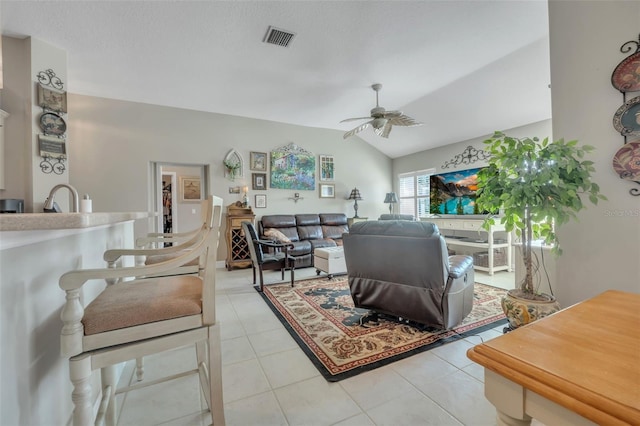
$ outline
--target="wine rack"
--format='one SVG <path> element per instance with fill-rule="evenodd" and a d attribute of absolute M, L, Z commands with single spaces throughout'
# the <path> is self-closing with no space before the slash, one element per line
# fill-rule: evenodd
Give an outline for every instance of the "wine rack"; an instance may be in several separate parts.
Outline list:
<path fill-rule="evenodd" d="M 249 249 L 242 227 L 242 221 L 248 221 L 255 225 L 255 216 L 250 206 L 246 208 L 240 205 L 232 204 L 227 207 L 226 230 L 227 254 L 226 267 L 229 271 L 235 268 L 246 268 L 251 266 L 251 262 Z"/>

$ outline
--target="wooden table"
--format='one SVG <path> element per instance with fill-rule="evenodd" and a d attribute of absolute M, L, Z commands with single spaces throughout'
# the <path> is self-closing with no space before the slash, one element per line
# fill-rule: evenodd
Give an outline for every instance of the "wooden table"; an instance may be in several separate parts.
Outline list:
<path fill-rule="evenodd" d="M 547 425 L 586 424 L 616 425 L 623 424 L 640 425 L 640 295 L 611 290 L 521 328 L 472 348 L 467 353 L 468 357 L 485 368 L 485 396 L 497 408 L 498 425 L 529 425 L 532 417 Z"/>

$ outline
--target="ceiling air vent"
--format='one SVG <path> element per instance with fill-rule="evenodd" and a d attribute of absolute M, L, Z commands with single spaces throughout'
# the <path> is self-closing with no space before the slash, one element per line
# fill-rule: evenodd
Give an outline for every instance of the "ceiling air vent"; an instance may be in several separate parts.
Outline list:
<path fill-rule="evenodd" d="M 263 41 L 268 44 L 272 44 L 284 47 L 288 47 L 293 39 L 295 35 L 295 33 L 270 26 L 267 31 L 267 32 Z"/>

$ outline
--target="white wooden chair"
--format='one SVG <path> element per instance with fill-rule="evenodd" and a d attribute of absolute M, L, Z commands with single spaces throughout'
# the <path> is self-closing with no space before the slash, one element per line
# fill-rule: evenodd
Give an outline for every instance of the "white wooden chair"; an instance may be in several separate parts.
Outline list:
<path fill-rule="evenodd" d="M 187 250 L 191 250 L 198 239 L 198 233 L 202 230 L 202 225 L 197 229 L 183 233 L 151 233 L 136 240 L 137 249 L 112 249 L 104 252 L 103 257 L 110 269 L 121 266 L 123 257 L 133 256 L 137 266 L 146 265 L 151 265 L 173 259 L 183 254 Z M 200 259 L 195 258 L 190 261 L 171 270 L 146 276 L 147 278 L 151 277 L 192 274 L 198 274 L 200 267 Z M 214 214 L 214 203 L 221 202 L 219 197 L 207 197 L 202 203 L 201 207 L 202 219 L 202 224 L 213 227 Z M 143 358 L 139 356 L 136 360 L 136 379 L 142 382 L 144 374 L 144 363 Z M 177 245 L 169 247 L 164 247 L 164 242 L 172 242 Z M 114 284 L 116 280 L 109 280 L 108 284 Z M 222 218 L 217 217 L 218 227 Z"/>
<path fill-rule="evenodd" d="M 197 235 L 201 228 L 182 233 L 149 233 L 147 236 L 136 239 L 136 249 L 114 249 L 108 250 L 102 255 L 110 268 L 117 267 L 124 256 L 135 256 L 136 265 L 151 265 L 172 259 L 182 254 L 183 251 L 189 249 L 193 244 Z M 174 270 L 162 274 L 166 275 L 195 274 L 199 269 L 199 264 L 198 259 L 194 259 L 184 265 L 181 265 Z M 202 216 L 202 223 L 208 223 L 212 226 L 212 200 L 209 196 L 207 199 L 203 200 L 201 208 Z M 163 247 L 168 241 L 175 244 L 169 247 Z"/>
<path fill-rule="evenodd" d="M 216 197 L 212 202 L 212 222 L 204 223 L 191 248 L 176 258 L 148 266 L 79 270 L 67 272 L 60 279 L 60 286 L 66 293 L 66 302 L 62 311 L 61 354 L 69 357 L 70 378 L 73 385 L 72 399 L 74 403 L 73 425 L 103 424 L 115 424 L 117 408 L 115 394 L 192 374 L 199 373 L 203 393 L 211 413 L 213 424 L 219 426 L 225 423 L 223 406 L 219 325 L 215 321 L 215 275 L 216 255 L 222 210 L 222 200 Z M 116 390 L 115 365 L 128 360 L 184 346 L 195 344 L 198 369 L 161 379 Z M 85 308 L 81 302 L 82 287 L 87 281 L 96 279 L 117 280 L 115 284 L 109 285 Z M 200 259 L 199 275 L 164 276 L 120 281 L 126 277 L 148 276 L 165 273 L 193 259 Z M 101 369 L 102 398 L 96 419 L 93 419 L 91 376 L 95 369 Z"/>

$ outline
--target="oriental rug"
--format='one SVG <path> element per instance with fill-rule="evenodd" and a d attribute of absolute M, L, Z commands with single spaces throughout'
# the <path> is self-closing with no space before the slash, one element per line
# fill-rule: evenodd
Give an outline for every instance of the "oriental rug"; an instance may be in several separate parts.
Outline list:
<path fill-rule="evenodd" d="M 460 325 L 451 330 L 440 330 L 382 315 L 375 321 L 364 321 L 361 325 L 361 318 L 370 312 L 364 309 L 355 308 L 349 290 L 347 276 L 320 278 L 295 282 L 294 289 L 287 283 L 265 286 L 261 295 L 295 340 L 327 381 L 334 382 L 377 368 L 407 357 L 506 323 L 500 301 L 506 290 L 477 283 L 474 286 L 474 302 L 472 311 Z"/>

